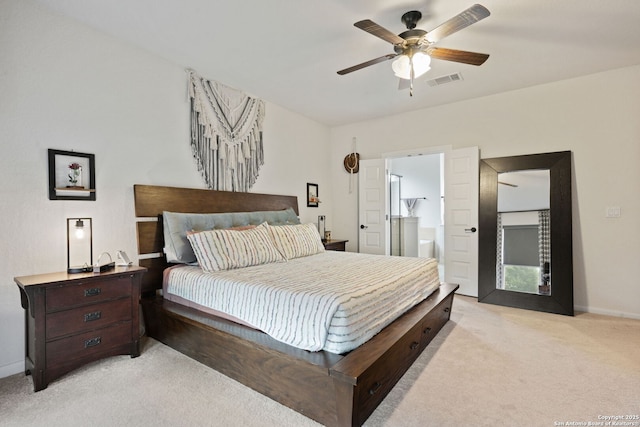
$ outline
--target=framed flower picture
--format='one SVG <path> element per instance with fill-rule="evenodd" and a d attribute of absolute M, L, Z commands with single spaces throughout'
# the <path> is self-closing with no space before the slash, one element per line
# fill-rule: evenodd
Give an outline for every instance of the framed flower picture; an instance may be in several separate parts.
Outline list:
<path fill-rule="evenodd" d="M 95 173 L 95 156 L 90 154 L 50 149 L 48 151 L 49 173 L 49 200 L 85 200 L 96 201 Z"/>
<path fill-rule="evenodd" d="M 318 197 L 318 185 L 316 184 L 311 183 L 307 183 L 307 207 L 318 207 L 320 201 Z"/>

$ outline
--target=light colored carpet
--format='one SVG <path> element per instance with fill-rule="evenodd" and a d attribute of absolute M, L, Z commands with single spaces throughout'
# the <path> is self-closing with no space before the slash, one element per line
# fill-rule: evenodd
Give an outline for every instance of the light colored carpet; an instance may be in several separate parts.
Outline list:
<path fill-rule="evenodd" d="M 451 320 L 368 420 L 364 426 L 556 426 L 566 422 L 593 423 L 603 420 L 598 417 L 622 415 L 640 415 L 640 321 L 587 314 L 568 317 L 476 303 L 475 299 L 455 296 Z M 34 394 L 31 378 L 20 374 L 0 379 L 0 426 L 319 426 L 315 422 L 261 395 L 154 340 L 146 339 L 141 357 L 117 356 L 85 366 L 51 383 L 47 389 Z M 630 420 L 631 425 L 640 426 L 640 420 Z"/>

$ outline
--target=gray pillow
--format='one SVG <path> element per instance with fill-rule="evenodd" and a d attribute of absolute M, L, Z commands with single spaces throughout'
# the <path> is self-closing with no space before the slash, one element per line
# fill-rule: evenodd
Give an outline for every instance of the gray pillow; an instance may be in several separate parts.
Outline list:
<path fill-rule="evenodd" d="M 191 263 L 196 262 L 196 257 L 187 238 L 187 232 L 194 231 L 203 231 L 217 229 L 227 229 L 252 225 L 256 226 L 266 222 L 270 225 L 283 225 L 300 224 L 300 221 L 292 207 L 285 210 L 274 211 L 239 212 L 229 213 L 209 213 L 205 214 L 191 213 L 180 213 L 164 211 L 163 216 L 164 242 L 164 250 L 168 263 Z"/>

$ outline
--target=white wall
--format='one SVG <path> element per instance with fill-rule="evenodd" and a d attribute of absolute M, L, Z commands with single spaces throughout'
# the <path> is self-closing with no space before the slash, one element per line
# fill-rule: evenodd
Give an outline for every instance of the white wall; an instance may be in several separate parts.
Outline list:
<path fill-rule="evenodd" d="M 382 153 L 450 144 L 454 148 L 480 146 L 482 158 L 496 157 L 567 150 L 573 151 L 573 229 L 575 306 L 579 310 L 640 318 L 640 288 L 635 267 L 640 257 L 640 166 L 640 84 L 640 65 L 535 87 L 335 128 L 331 130 L 332 150 L 331 170 L 333 174 L 334 236 L 349 239 L 348 249 L 353 250 L 357 244 L 357 197 L 348 193 L 348 176 L 342 167 L 342 158 L 351 151 L 351 139 L 357 137 L 358 151 L 363 159 L 379 158 Z M 610 206 L 621 206 L 621 218 L 605 218 L 605 209 Z M 415 90 L 447 90 L 447 85 L 434 88 L 423 87 Z"/>
<path fill-rule="evenodd" d="M 132 185 L 136 183 L 196 187 L 203 187 L 188 146 L 188 110 L 184 64 L 174 64 L 49 12 L 28 0 L 0 2 L 0 141 L 2 152 L 0 159 L 0 234 L 2 238 L 0 262 L 0 377 L 23 370 L 24 341 L 23 314 L 13 277 L 62 270 L 66 267 L 65 224 L 66 217 L 86 216 L 94 218 L 94 253 L 123 249 L 133 256 L 136 251 Z M 640 317 L 640 290 L 633 267 L 640 257 L 640 224 L 636 219 L 640 206 L 640 120 L 640 67 L 634 67 L 331 129 L 267 102 L 265 129 L 265 164 L 252 191 L 298 195 L 303 222 L 315 222 L 319 214 L 327 215 L 327 227 L 335 238 L 349 238 L 348 250 L 357 246 L 357 191 L 349 192 L 349 177 L 341 163 L 351 149 L 352 136 L 358 137 L 358 150 L 364 159 L 380 157 L 380 153 L 444 145 L 481 147 L 482 158 L 564 150 L 574 151 L 574 257 L 576 306 L 595 312 Z M 48 147 L 96 154 L 97 202 L 47 200 L 47 151 Z M 306 182 L 319 183 L 321 208 L 305 208 Z M 608 220 L 604 216 L 606 206 L 621 206 L 622 217 Z M 446 86 L 421 90 L 447 90 Z M 330 150 L 322 150 L 329 140 Z"/>
<path fill-rule="evenodd" d="M 0 377 L 23 371 L 24 365 L 24 316 L 14 277 L 64 270 L 66 266 L 65 217 L 85 216 L 93 218 L 94 255 L 123 248 L 130 256 L 137 253 L 132 187 L 136 183 L 204 188 L 189 147 L 189 105 L 186 98 L 186 74 L 182 65 L 171 63 L 65 18 L 53 14 L 27 0 L 0 2 L 0 140 L 2 152 L 0 156 L 0 230 L 2 252 L 0 258 Z M 252 192 L 297 195 L 300 201 L 301 220 L 316 223 L 318 213 L 331 217 L 330 176 L 328 171 L 329 151 L 321 149 L 329 140 L 328 128 L 267 102 L 264 127 L 265 163 Z M 96 154 L 97 201 L 48 201 L 48 175 L 47 152 L 49 148 Z M 320 184 L 321 208 L 306 208 L 306 181 Z"/>

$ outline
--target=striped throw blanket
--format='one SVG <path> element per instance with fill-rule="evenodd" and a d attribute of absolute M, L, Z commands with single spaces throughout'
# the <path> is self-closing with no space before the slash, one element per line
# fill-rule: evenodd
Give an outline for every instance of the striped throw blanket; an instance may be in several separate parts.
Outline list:
<path fill-rule="evenodd" d="M 204 273 L 198 266 L 186 266 L 172 269 L 168 275 L 165 292 L 232 316 L 261 330 L 276 339 L 295 347 L 311 351 L 323 350 L 339 354 L 352 350 L 367 341 L 402 314 L 427 297 L 440 285 L 436 260 L 425 258 L 395 257 L 328 251 L 319 254 L 290 260 L 285 263 L 272 263 L 232 270 Z"/>

